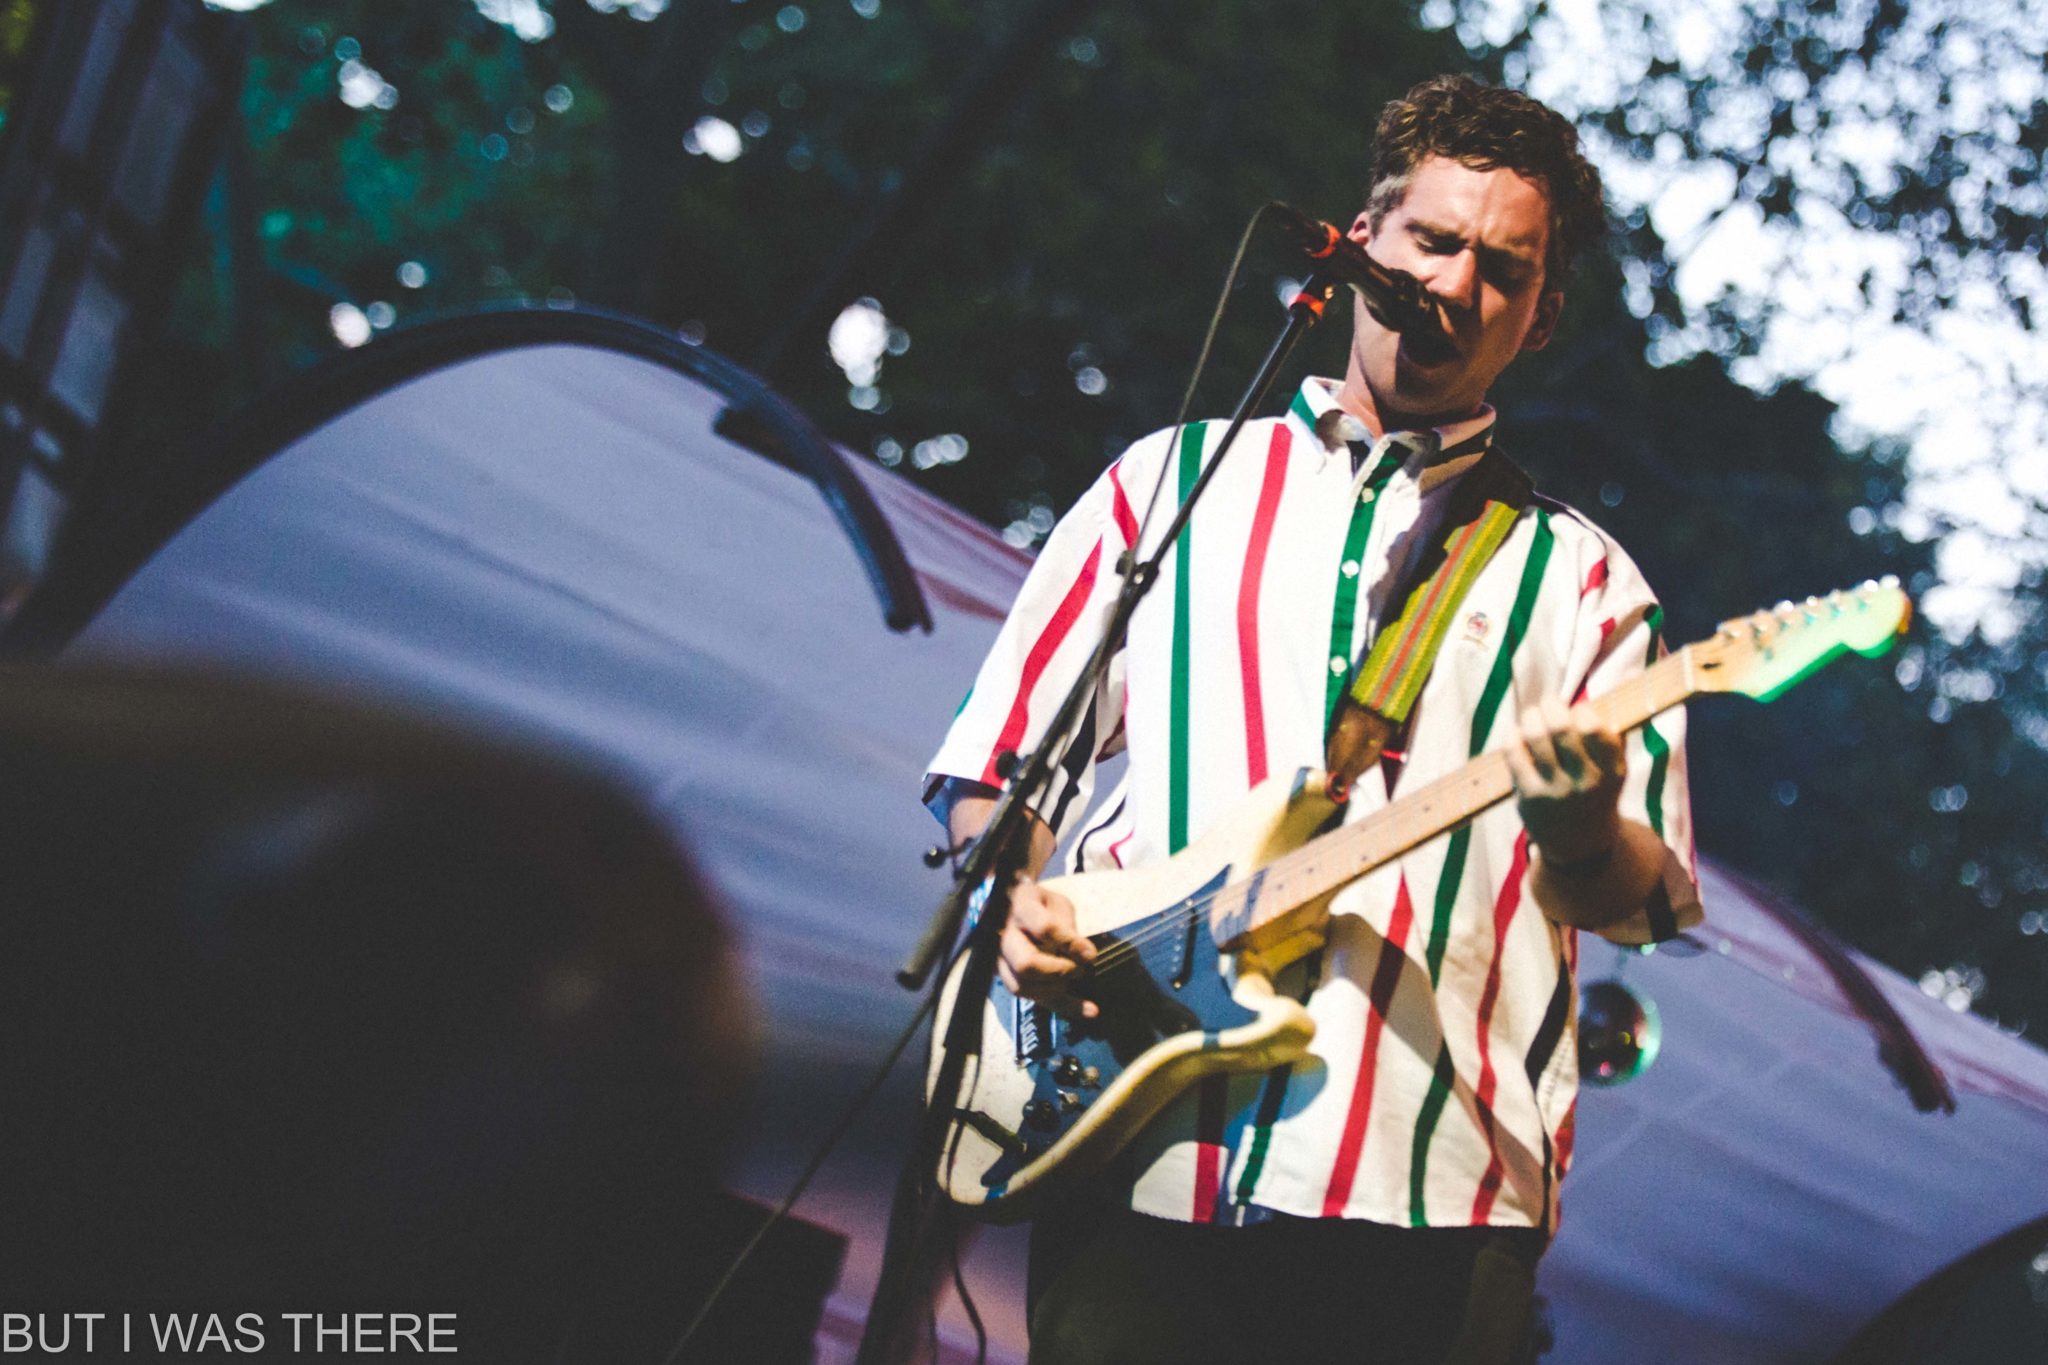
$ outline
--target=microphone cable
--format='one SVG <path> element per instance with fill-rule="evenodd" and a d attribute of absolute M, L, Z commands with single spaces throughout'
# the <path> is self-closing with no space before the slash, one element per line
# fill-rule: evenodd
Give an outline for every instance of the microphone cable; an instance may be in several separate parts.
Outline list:
<path fill-rule="evenodd" d="M 686 1351 L 743 1268 L 769 1234 L 787 1216 L 891 1074 L 907 1047 L 936 1009 L 939 992 L 960 952 L 956 950 L 946 972 L 941 972 L 873 1074 L 847 1106 L 782 1199 L 732 1259 L 660 1365 L 679 1365 Z M 1286 208 L 1271 200 L 1254 213 L 1243 229 L 1212 313 L 1173 424 L 1171 450 L 1177 447 L 1251 244 L 1260 227 Z M 977 1365 L 986 1362 L 988 1340 L 983 1321 L 968 1292 L 959 1255 L 958 1233 L 949 1236 L 953 1284 L 977 1337 Z M 1125 567 L 1125 592 L 1131 589 L 1130 572 L 1138 562 L 1136 551 L 1158 502 L 1172 461 L 1163 461 Z M 1070 748 L 1074 737 L 1068 736 L 1063 744 Z"/>

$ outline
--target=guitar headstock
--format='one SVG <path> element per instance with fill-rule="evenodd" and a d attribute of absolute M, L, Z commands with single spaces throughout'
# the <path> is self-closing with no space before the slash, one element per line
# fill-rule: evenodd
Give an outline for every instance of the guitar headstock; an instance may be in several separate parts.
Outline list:
<path fill-rule="evenodd" d="M 1869 657 L 1884 653 L 1903 635 L 1912 617 L 1912 603 L 1894 577 L 1889 577 L 1798 603 L 1788 602 L 1722 623 L 1713 637 L 1691 647 L 1695 655 L 1692 683 L 1698 691 L 1740 692 L 1761 701 L 1771 701 L 1847 649 Z"/>

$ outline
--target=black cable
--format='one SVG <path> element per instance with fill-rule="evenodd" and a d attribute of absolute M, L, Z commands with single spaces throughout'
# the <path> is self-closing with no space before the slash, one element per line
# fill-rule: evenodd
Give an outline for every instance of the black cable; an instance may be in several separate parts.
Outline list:
<path fill-rule="evenodd" d="M 1244 228 L 1215 306 L 1173 424 L 1170 442 L 1130 550 L 1130 564 L 1134 567 L 1140 558 L 1138 553 L 1172 464 L 1171 454 L 1179 445 L 1195 395 L 1208 364 L 1215 339 L 1218 334 L 1252 239 L 1275 205 L 1270 201 L 1255 212 Z"/>
<path fill-rule="evenodd" d="M 1215 305 L 1173 423 L 1172 434 L 1126 562 L 1124 592 L 1134 591 L 1132 575 L 1140 560 L 1139 550 L 1172 466 L 1172 452 L 1177 449 L 1190 412 L 1254 236 L 1274 207 L 1270 202 L 1256 210 L 1242 232 Z M 986 1365 L 988 1339 L 985 1329 L 965 1282 L 959 1254 L 957 1229 L 949 1236 L 952 1277 L 958 1298 L 976 1333 L 976 1365 Z M 1075 740 L 1074 735 L 1063 739 L 1062 763 Z M 934 1324 L 934 1348 L 936 1352 L 936 1328 Z"/>
<path fill-rule="evenodd" d="M 849 1105 L 788 1192 L 734 1258 L 661 1364 L 676 1365 L 742 1268 L 768 1234 L 786 1216 L 891 1073 L 902 1054 L 936 1006 L 946 973 L 941 973 L 869 1082 Z M 1177 446 L 1253 237 L 1273 206 L 1268 203 L 1255 212 L 1242 232 L 1174 422 L 1171 448 Z M 954 1286 L 977 1337 L 976 1365 L 985 1365 L 988 1342 L 985 1326 L 967 1290 L 959 1256 L 958 1233 L 949 1238 Z M 1133 570 L 1139 561 L 1137 553 L 1171 466 L 1171 459 L 1163 461 L 1126 567 Z M 1135 588 L 1127 571 L 1125 593 Z M 936 1322 L 933 1318 L 933 1343 L 936 1351 Z"/>
<path fill-rule="evenodd" d="M 956 1224 L 949 1227 L 950 1256 L 953 1281 L 957 1297 L 973 1328 L 976 1340 L 976 1365 L 987 1365 L 988 1336 L 985 1327 L 966 1284 L 961 1261 L 959 1232 Z"/>
<path fill-rule="evenodd" d="M 786 1195 L 737 1254 L 661 1364 L 675 1365 L 745 1264 L 771 1230 L 784 1219 L 893 1070 L 900 1057 L 936 1006 L 938 993 L 929 993 L 893 1044 L 875 1074 L 850 1103 Z"/>
<path fill-rule="evenodd" d="M 1140 550 L 1173 464 L 1173 453 L 1178 447 L 1193 403 L 1251 243 L 1262 223 L 1276 205 L 1271 201 L 1259 208 L 1247 222 L 1234 253 L 1175 417 L 1167 450 L 1124 562 L 1119 567 L 1125 579 L 1119 595 L 1139 591 L 1133 576 L 1142 560 Z M 1047 739 L 1062 746 L 1052 768 L 1064 763 L 1077 737 L 1071 734 Z"/>

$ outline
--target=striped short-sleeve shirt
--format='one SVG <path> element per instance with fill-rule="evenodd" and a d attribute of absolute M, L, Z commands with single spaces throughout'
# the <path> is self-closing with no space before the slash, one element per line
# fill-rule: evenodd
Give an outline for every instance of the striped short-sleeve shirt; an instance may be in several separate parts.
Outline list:
<path fill-rule="evenodd" d="M 1308 1059 L 1270 1075 L 1207 1081 L 1174 1103 L 1133 1146 L 1131 1205 L 1143 1213 L 1203 1221 L 1241 1221 L 1261 1210 L 1415 1226 L 1556 1226 L 1559 1185 L 1570 1163 L 1576 1090 L 1576 933 L 1547 920 L 1526 893 L 1529 845 L 1511 801 L 1380 868 L 1336 896 L 1325 950 L 1285 971 L 1277 984 L 1304 997 L 1318 1027 Z M 1396 585 L 1438 532 L 1451 485 L 1439 457 L 1491 434 L 1491 412 L 1441 432 L 1399 433 L 1375 441 L 1335 405 L 1334 385 L 1311 378 L 1282 417 L 1249 423 L 1171 552 L 1040 811 L 1066 841 L 1075 871 L 1163 861 L 1228 813 L 1256 783 L 1323 764 L 1326 727 L 1347 675 L 1381 623 L 1397 612 Z M 1411 718 L 1397 796 L 1505 743 L 1521 709 L 1549 694 L 1571 700 L 1608 691 L 1659 656 L 1661 611 L 1630 558 L 1579 512 L 1541 499 L 1525 510 L 1462 602 Z M 999 753 L 1029 750 L 1085 662 L 1117 591 L 1116 560 L 1139 539 L 1139 517 L 1163 469 L 1166 482 L 1140 551 L 1145 555 L 1215 450 L 1222 422 L 1141 440 L 1114 464 L 1054 529 L 930 769 L 933 775 L 996 784 Z M 1629 736 L 1622 813 L 1656 830 L 1669 846 L 1663 885 L 1646 912 L 1608 934 L 1638 942 L 1699 920 L 1679 711 Z M 1346 819 L 1362 819 L 1389 803 L 1384 772 L 1359 781 Z M 1094 800 L 1097 762 L 1121 750 L 1128 760 L 1116 788 Z"/>

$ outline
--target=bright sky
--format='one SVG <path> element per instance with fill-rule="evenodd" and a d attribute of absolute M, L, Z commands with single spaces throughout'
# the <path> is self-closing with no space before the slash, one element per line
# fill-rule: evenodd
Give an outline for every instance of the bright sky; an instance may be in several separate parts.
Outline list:
<path fill-rule="evenodd" d="M 1511 60 L 1509 78 L 1573 117 L 1621 107 L 1634 130 L 1650 133 L 1687 117 L 1680 82 L 1648 79 L 1652 59 L 1676 63 L 1685 76 L 1719 81 L 1699 133 L 1730 160 L 1687 161 L 1675 135 L 1654 140 L 1652 158 L 1638 161 L 1610 139 L 1588 140 L 1620 213 L 1641 207 L 1666 243 L 1676 270 L 1674 286 L 1692 321 L 1653 344 L 1652 359 L 1671 362 L 1710 347 L 1704 307 L 1718 298 L 1731 303 L 1761 347 L 1732 366 L 1735 378 L 1758 391 L 1799 380 L 1840 405 L 1836 437 L 1850 449 L 1882 436 L 1907 444 L 1911 477 L 1905 507 L 1851 519 L 1864 532 L 1884 514 L 1915 538 L 1943 533 L 1937 558 L 1944 582 L 1922 605 L 1951 636 L 1982 620 L 1995 639 L 2015 622 L 2004 603 L 2023 562 L 2048 560 L 2048 547 L 2024 541 L 2028 499 L 2048 499 L 2048 339 L 2024 326 L 2000 293 L 2025 299 L 2038 316 L 2048 316 L 2048 271 L 2039 256 L 1982 251 L 1952 261 L 1951 304 L 1934 306 L 1935 280 L 1914 274 L 1916 247 L 1896 234 L 1865 229 L 1843 213 L 1854 178 L 1879 193 L 1897 185 L 1897 165 L 1919 163 L 1940 135 L 1989 135 L 1960 145 L 1967 169 L 1954 192 L 1959 227 L 1973 236 L 1985 231 L 1994 202 L 2037 219 L 2048 215 L 2048 191 L 2034 174 L 2008 185 L 2023 117 L 2044 92 L 2043 53 L 2048 51 L 2048 0 L 1911 0 L 1904 28 L 1870 63 L 1842 61 L 1814 88 L 1791 68 L 1772 75 L 1774 92 L 1803 106 L 1802 136 L 1772 143 L 1771 165 L 1797 185 L 1793 218 L 1768 220 L 1740 195 L 1737 169 L 1763 142 L 1772 100 L 1735 68 L 1751 16 L 1780 9 L 1757 0 L 1553 0 L 1535 24 L 1526 65 Z M 1473 48 L 1502 43 L 1530 19 L 1532 0 L 1429 0 L 1424 21 L 1457 29 Z M 1853 47 L 1873 0 L 1843 0 L 1832 18 L 1796 8 L 1818 37 Z M 1630 291 L 1632 309 L 1648 311 L 1648 281 L 1638 275 Z"/>

